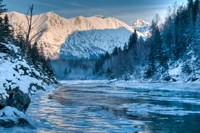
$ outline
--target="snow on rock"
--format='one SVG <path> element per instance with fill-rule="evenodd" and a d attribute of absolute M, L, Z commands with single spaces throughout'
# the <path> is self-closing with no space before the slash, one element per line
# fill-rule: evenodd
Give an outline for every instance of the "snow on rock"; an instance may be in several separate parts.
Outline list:
<path fill-rule="evenodd" d="M 32 89 L 30 85 L 32 84 L 36 84 L 40 86 L 44 85 L 43 81 L 36 78 L 32 75 L 33 73 L 39 76 L 40 76 L 40 73 L 38 72 L 33 68 L 27 64 L 27 63 L 23 58 L 22 60 L 18 53 L 15 54 L 18 55 L 18 57 L 14 58 L 10 57 L 8 54 L 0 53 L 0 93 L 3 97 L 5 99 L 10 96 L 7 94 L 7 90 L 12 90 L 18 88 L 25 93 L 32 93 L 31 91 Z M 12 44 L 2 44 L 0 45 L 4 45 L 7 47 L 12 51 L 17 52 L 19 52 L 19 50 L 20 49 Z"/>
<path fill-rule="evenodd" d="M 114 46 L 124 45 L 124 42 L 129 41 L 123 36 L 127 35 L 129 37 L 130 33 L 135 31 L 134 29 L 123 22 L 115 18 L 110 17 L 106 18 L 101 15 L 91 16 L 93 17 L 87 17 L 79 16 L 74 18 L 68 19 L 63 18 L 59 16 L 53 12 L 48 12 L 43 14 L 34 16 L 33 19 L 34 24 L 33 27 L 33 34 L 37 32 L 42 29 L 47 28 L 48 30 L 40 36 L 39 35 L 38 44 L 44 49 L 44 53 L 47 58 L 56 59 L 60 56 L 60 52 L 67 51 L 67 55 L 82 57 L 82 55 L 77 55 L 80 53 L 79 50 L 83 51 L 91 51 L 91 48 L 95 48 L 93 54 L 89 55 L 84 54 L 84 57 L 91 57 L 95 52 L 95 56 L 97 54 L 105 53 L 105 51 L 112 51 Z M 19 24 L 23 29 L 27 29 L 27 24 L 25 15 L 15 12 L 7 13 L 11 24 L 15 27 L 15 32 L 20 32 Z M 89 35 L 92 40 L 96 39 L 95 43 L 91 43 L 90 39 L 86 39 Z M 121 31 L 125 31 L 121 33 L 121 36 L 124 32 L 128 33 L 121 37 L 119 35 Z M 71 53 L 69 53 L 70 50 L 66 47 L 70 45 L 70 49 L 73 49 Z M 139 36 L 144 36 L 141 32 L 137 32 Z M 106 42 L 102 42 L 102 38 L 106 37 Z M 117 40 L 114 43 L 113 40 Z M 66 46 L 61 46 L 64 44 Z M 62 57 L 66 55 L 61 55 Z M 75 52 L 75 55 L 72 54 Z M 114 35 L 118 35 L 117 37 Z"/>
<path fill-rule="evenodd" d="M 178 67 L 172 68 L 174 69 L 169 70 L 169 75 L 174 76 L 176 76 L 181 75 L 182 69 L 181 71 L 182 67 L 182 64 L 179 64 Z"/>
<path fill-rule="evenodd" d="M 1 111 L 0 109 L 0 117 L 1 115 L 0 119 L 5 119 L 6 118 L 13 119 L 21 117 L 22 118 L 26 118 L 26 115 L 22 112 L 18 110 L 15 108 L 8 106 L 4 107 Z"/>
<path fill-rule="evenodd" d="M 35 127 L 29 122 L 27 117 L 24 113 L 19 111 L 15 108 L 8 106 L 4 107 L 1 111 L 0 109 L 0 126 L 3 127 L 8 128 L 15 127 L 19 127 L 26 128 L 35 129 Z"/>

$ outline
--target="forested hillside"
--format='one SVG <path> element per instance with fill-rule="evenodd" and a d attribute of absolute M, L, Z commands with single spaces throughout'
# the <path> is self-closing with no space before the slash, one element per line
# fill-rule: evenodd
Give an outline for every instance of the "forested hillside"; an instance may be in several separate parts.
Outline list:
<path fill-rule="evenodd" d="M 188 0 L 188 5 L 180 5 L 174 4 L 168 11 L 168 15 L 165 20 L 164 24 L 159 25 L 160 20 L 158 15 L 156 15 L 152 22 L 150 30 L 150 37 L 145 40 L 142 38 L 137 37 L 135 33 L 130 37 L 129 42 L 123 49 L 119 48 L 115 48 L 114 52 L 111 55 L 107 54 L 101 57 L 97 62 L 94 71 L 97 74 L 102 75 L 106 75 L 110 78 L 134 79 L 138 80 L 165 81 L 175 81 L 179 80 L 186 81 L 193 81 L 198 80 L 200 75 L 199 71 L 200 67 L 199 63 L 200 45 L 200 8 L 198 0 Z"/>

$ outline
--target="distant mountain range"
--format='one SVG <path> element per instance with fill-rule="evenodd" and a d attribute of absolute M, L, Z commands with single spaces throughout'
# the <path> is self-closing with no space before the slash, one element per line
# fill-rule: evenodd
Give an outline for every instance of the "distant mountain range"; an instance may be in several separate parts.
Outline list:
<path fill-rule="evenodd" d="M 46 28 L 49 29 L 37 38 L 38 46 L 43 47 L 45 56 L 47 58 L 54 59 L 63 58 L 67 59 L 76 58 L 89 58 L 96 57 L 103 53 L 107 52 L 111 53 L 115 47 L 119 47 L 123 48 L 125 43 L 127 43 L 130 35 L 134 30 L 132 27 L 117 19 L 112 17 L 103 17 L 102 15 L 98 15 L 90 17 L 85 17 L 81 16 L 69 19 L 63 18 L 53 12 L 49 12 L 39 15 L 35 15 L 33 18 L 33 34 L 36 33 L 42 29 Z M 22 30 L 26 30 L 27 28 L 26 15 L 15 12 L 7 13 L 11 24 L 15 27 L 15 32 L 19 32 Z M 144 37 L 144 34 L 137 32 L 138 35 Z"/>

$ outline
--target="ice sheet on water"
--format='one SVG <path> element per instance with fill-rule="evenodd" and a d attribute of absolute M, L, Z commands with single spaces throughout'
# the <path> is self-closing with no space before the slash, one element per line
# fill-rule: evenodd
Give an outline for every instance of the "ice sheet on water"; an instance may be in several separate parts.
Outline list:
<path fill-rule="evenodd" d="M 155 97 L 154 100 L 163 101 L 167 101 L 171 102 L 176 101 L 176 102 L 189 104 L 196 105 L 200 105 L 200 99 L 196 98 L 197 99 L 193 98 L 185 98 L 181 97 L 183 98 L 179 97 L 168 97 L 170 98 L 162 97 Z"/>
<path fill-rule="evenodd" d="M 58 81 L 65 86 L 71 86 L 76 87 L 74 86 L 79 87 L 89 87 L 93 88 L 101 86 L 111 86 L 109 83 L 108 85 L 109 81 L 107 80 L 69 80 L 65 81 Z"/>
<path fill-rule="evenodd" d="M 184 110 L 183 108 L 177 107 L 172 107 L 157 105 L 145 103 L 144 104 L 136 103 L 132 103 L 130 104 L 123 104 L 123 105 L 119 107 L 122 108 L 127 108 L 128 112 L 128 114 L 130 114 L 136 116 L 148 116 L 152 114 L 152 113 L 156 114 L 167 115 L 171 115 L 184 116 L 190 114 L 200 114 L 200 111 L 192 111 Z"/>
<path fill-rule="evenodd" d="M 97 84 L 98 83 L 99 84 L 104 83 L 105 84 L 109 82 L 108 80 L 63 80 L 58 82 L 61 82 L 59 83 L 66 84 L 74 85 L 79 84 L 79 85 L 82 84 Z"/>
<path fill-rule="evenodd" d="M 72 85 L 86 86 L 90 85 L 91 86 L 100 85 L 116 87 L 129 88 L 146 89 L 157 90 L 161 90 L 178 91 L 188 91 L 192 92 L 199 91 L 200 93 L 200 82 L 190 83 L 177 82 L 175 83 L 150 83 L 146 82 L 130 81 L 123 81 L 125 80 L 117 81 L 118 80 L 111 82 L 113 81 L 107 80 L 68 80 L 66 81 L 58 81 L 62 84 L 68 85 Z"/>
<path fill-rule="evenodd" d="M 135 88 L 139 89 L 143 88 L 141 89 L 159 90 L 163 90 L 176 91 L 183 91 L 196 92 L 196 91 L 200 92 L 200 84 L 199 82 L 191 83 L 180 83 L 182 82 L 176 83 L 151 83 L 143 82 L 127 81 L 118 81 L 111 84 L 117 87 Z"/>

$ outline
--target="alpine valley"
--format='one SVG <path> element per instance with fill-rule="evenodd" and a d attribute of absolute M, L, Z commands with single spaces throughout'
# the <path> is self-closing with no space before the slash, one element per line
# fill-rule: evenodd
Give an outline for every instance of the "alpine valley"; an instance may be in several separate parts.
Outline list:
<path fill-rule="evenodd" d="M 167 14 L 163 20 L 159 19 L 164 17 L 157 14 L 153 17 L 151 13 L 155 10 L 156 12 L 161 9 L 166 5 L 170 4 L 170 1 L 162 1 L 154 0 L 148 1 L 142 0 L 138 1 L 130 0 L 123 1 L 117 0 L 102 0 L 98 1 L 92 0 L 36 0 L 32 1 L 24 0 L 19 1 L 13 0 L 6 0 L 4 5 L 0 0 L 0 133 L 64 133 L 68 132 L 77 133 L 118 132 L 135 133 L 166 133 L 170 132 L 179 133 L 198 133 L 200 129 L 200 32 L 200 0 L 188 0 L 187 4 L 175 4 L 168 8 Z M 146 20 L 151 21 L 149 17 L 153 18 L 151 24 L 139 18 L 134 22 L 131 20 L 139 16 Z M 25 15 L 17 12 L 23 12 L 28 3 L 30 5 Z M 62 16 L 71 16 L 74 18 L 63 18 Z M 34 12 L 43 14 L 34 15 Z M 107 16 L 97 15 L 94 14 L 103 14 Z M 9 9 L 5 7 L 10 4 Z M 124 21 L 122 21 L 116 18 L 120 18 Z"/>

